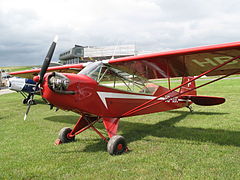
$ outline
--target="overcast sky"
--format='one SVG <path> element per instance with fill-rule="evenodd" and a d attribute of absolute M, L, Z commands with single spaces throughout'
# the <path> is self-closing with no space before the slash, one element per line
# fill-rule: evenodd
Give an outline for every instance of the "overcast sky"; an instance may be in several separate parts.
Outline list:
<path fill-rule="evenodd" d="M 214 44 L 229 42 L 240 41 L 240 5 L 238 0 L 210 0 L 206 1 L 200 0 L 99 0 L 0 0 L 0 66 L 27 65 L 34 65 L 41 64 L 54 37 L 57 33 L 59 39 L 53 60 L 57 62 L 60 53 L 71 48 L 76 44 L 101 46 L 121 44 L 136 44 L 137 50 L 154 51 L 160 51 Z"/>

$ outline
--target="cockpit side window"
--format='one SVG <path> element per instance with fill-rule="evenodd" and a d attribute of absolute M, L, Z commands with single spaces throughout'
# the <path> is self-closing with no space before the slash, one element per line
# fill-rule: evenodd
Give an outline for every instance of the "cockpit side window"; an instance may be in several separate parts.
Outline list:
<path fill-rule="evenodd" d="M 157 84 L 156 86 L 149 86 L 149 84 L 153 84 L 148 82 L 148 80 L 138 76 L 134 74 L 130 74 L 128 73 L 115 68 L 109 65 L 106 65 L 101 62 L 96 62 L 89 65 L 82 70 L 79 74 L 84 74 L 97 81 L 100 85 L 109 87 L 117 89 L 124 90 L 130 92 L 140 93 L 147 94 L 153 94 L 157 88 Z"/>
<path fill-rule="evenodd" d="M 100 80 L 99 78 L 99 83 L 100 85 L 109 87 L 117 89 L 124 90 L 130 92 L 148 94 L 153 94 L 157 88 L 159 86 L 149 86 L 149 84 L 153 84 L 148 81 L 148 80 L 138 76 L 135 74 L 130 74 L 126 72 L 114 68 L 110 66 L 105 66 L 102 70 L 103 75 L 102 76 Z"/>

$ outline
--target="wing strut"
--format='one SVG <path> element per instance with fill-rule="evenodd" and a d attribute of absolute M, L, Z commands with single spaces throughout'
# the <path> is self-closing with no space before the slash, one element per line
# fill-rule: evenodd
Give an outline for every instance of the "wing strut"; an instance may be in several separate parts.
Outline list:
<path fill-rule="evenodd" d="M 191 82 L 196 80 L 205 75 L 215 70 L 220 68 L 225 65 L 232 62 L 233 61 L 240 58 L 240 55 L 229 60 L 224 63 L 213 68 L 207 71 L 192 79 L 164 93 L 158 96 L 153 99 L 146 102 L 141 105 L 136 107 L 129 111 L 123 114 L 121 117 L 124 117 L 129 116 L 135 113 L 150 107 L 157 104 L 164 102 L 172 98 L 177 97 L 193 90 L 204 86 L 212 83 L 229 76 L 240 72 L 240 70 L 233 72 L 221 77 L 211 81 L 199 86 L 193 88 L 189 90 L 182 93 L 178 94 L 174 96 L 169 97 L 164 100 L 153 103 L 155 101 L 161 97 L 162 97 L 174 91 Z M 151 103 L 153 104 L 150 104 Z"/>

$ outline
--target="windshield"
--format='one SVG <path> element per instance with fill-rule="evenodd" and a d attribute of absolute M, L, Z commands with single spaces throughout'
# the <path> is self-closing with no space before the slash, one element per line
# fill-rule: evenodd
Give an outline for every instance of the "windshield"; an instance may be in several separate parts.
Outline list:
<path fill-rule="evenodd" d="M 95 80 L 97 81 L 99 73 L 100 70 L 103 65 L 104 64 L 100 61 L 96 62 L 95 62 L 88 65 L 82 70 L 77 74 L 83 74 L 90 77 Z"/>

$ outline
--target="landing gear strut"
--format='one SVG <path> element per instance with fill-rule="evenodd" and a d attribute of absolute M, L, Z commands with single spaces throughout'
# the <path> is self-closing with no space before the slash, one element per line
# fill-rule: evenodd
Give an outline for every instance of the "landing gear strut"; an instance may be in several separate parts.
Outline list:
<path fill-rule="evenodd" d="M 100 118 L 98 117 L 94 117 L 82 116 L 78 121 L 73 129 L 69 128 L 64 128 L 60 130 L 59 134 L 59 138 L 55 141 L 55 145 L 59 145 L 59 144 L 71 142 L 75 140 L 75 136 L 80 133 L 90 128 L 96 132 L 106 143 L 107 141 L 107 151 L 108 151 L 110 155 L 119 155 L 127 151 L 128 150 L 126 141 L 124 137 L 119 135 L 109 135 L 109 137 L 111 137 L 109 141 L 108 140 L 101 132 L 94 127 L 94 124 L 100 120 Z M 108 133 L 110 134 L 109 131 L 112 130 L 118 130 L 115 128 L 106 128 Z M 116 121 L 112 121 L 114 122 L 118 122 L 118 120 Z"/>

